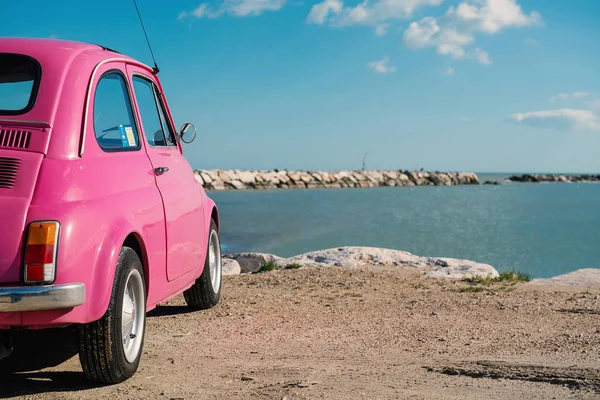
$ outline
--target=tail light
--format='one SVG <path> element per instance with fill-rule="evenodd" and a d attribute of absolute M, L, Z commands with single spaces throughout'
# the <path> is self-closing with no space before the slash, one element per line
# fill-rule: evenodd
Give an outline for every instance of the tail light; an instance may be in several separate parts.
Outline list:
<path fill-rule="evenodd" d="M 60 226 L 58 222 L 50 221 L 41 221 L 31 223 L 28 228 L 24 259 L 24 279 L 25 283 L 52 283 L 55 279 L 57 253 L 59 230 Z"/>

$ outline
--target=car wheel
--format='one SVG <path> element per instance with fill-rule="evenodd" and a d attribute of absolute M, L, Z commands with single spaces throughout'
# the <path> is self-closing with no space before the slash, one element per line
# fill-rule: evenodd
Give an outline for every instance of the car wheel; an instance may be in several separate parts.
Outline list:
<path fill-rule="evenodd" d="M 194 285 L 184 292 L 184 297 L 188 306 L 194 310 L 207 309 L 216 305 L 220 299 L 222 276 L 220 238 L 215 221 L 211 219 L 211 222 L 209 235 L 207 252 L 204 263 L 204 268 L 200 277 L 195 281 Z"/>
<path fill-rule="evenodd" d="M 123 247 L 119 256 L 113 284 L 112 294 L 108 308 L 104 316 L 99 320 L 91 323 L 77 326 L 77 331 L 79 358 L 86 378 L 95 382 L 112 384 L 122 382 L 134 375 L 138 368 L 142 352 L 146 320 L 146 289 L 142 264 L 136 252 L 128 247 Z"/>

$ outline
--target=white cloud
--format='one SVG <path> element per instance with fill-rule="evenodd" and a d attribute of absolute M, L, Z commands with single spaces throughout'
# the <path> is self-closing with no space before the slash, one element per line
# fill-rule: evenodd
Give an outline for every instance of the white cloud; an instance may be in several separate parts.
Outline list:
<path fill-rule="evenodd" d="M 600 115 L 600 100 L 595 100 L 597 101 L 592 102 L 590 106 L 590 108 L 591 110 L 599 115 Z"/>
<path fill-rule="evenodd" d="M 488 53 L 478 48 L 476 48 L 470 53 L 469 57 L 484 65 L 488 65 L 491 64 L 491 61 Z"/>
<path fill-rule="evenodd" d="M 190 12 L 182 11 L 178 16 L 177 20 L 182 20 L 188 18 L 216 18 L 226 14 L 241 17 L 259 15 L 266 11 L 276 11 L 282 8 L 285 4 L 287 0 L 223 0 L 219 7 L 215 7 L 207 3 L 200 4 L 197 8 Z"/>
<path fill-rule="evenodd" d="M 343 7 L 343 2 L 340 0 L 324 0 L 324 1 L 313 6 L 308 16 L 307 17 L 306 22 L 312 24 L 317 24 L 321 25 L 326 21 L 330 13 L 337 15 L 342 11 Z"/>
<path fill-rule="evenodd" d="M 389 26 L 389 24 L 387 23 L 380 23 L 382 24 L 378 24 L 375 28 L 375 35 L 378 36 L 385 36 L 387 33 Z"/>
<path fill-rule="evenodd" d="M 539 41 L 536 40 L 532 38 L 528 38 L 523 41 L 523 44 L 530 46 L 538 46 L 540 44 Z"/>
<path fill-rule="evenodd" d="M 491 64 L 489 53 L 477 48 L 468 52 L 466 48 L 475 42 L 477 34 L 495 34 L 509 27 L 515 27 L 534 26 L 542 23 L 541 15 L 533 10 L 528 16 L 523 11 L 517 0 L 465 0 L 456 7 L 451 6 L 444 15 L 438 18 L 429 16 L 411 23 L 404 34 L 403 41 L 406 46 L 413 49 L 428 48 L 435 48 L 437 53 L 458 59 L 467 58 L 475 60 L 482 64 Z"/>
<path fill-rule="evenodd" d="M 514 114 L 510 117 L 514 122 L 541 128 L 549 128 L 563 130 L 577 129 L 578 130 L 600 130 L 600 116 L 592 111 L 588 110 L 566 109 L 562 109 L 543 111 L 538 111 Z"/>
<path fill-rule="evenodd" d="M 444 74 L 448 76 L 454 75 L 455 72 L 453 68 L 451 67 L 449 67 L 444 70 Z"/>
<path fill-rule="evenodd" d="M 578 91 L 580 92 L 566 93 L 561 93 L 557 95 L 550 98 L 549 101 L 551 102 L 555 102 L 558 100 L 569 100 L 580 99 L 589 96 L 589 92 Z"/>
<path fill-rule="evenodd" d="M 396 67 L 394 66 L 390 66 L 389 63 L 389 57 L 384 57 L 382 60 L 371 62 L 367 64 L 367 67 L 372 70 L 376 73 L 380 74 L 391 73 L 396 71 Z"/>
<path fill-rule="evenodd" d="M 496 33 L 507 27 L 523 27 L 541 24 L 542 20 L 541 16 L 538 12 L 533 11 L 527 16 L 523 11 L 517 0 L 480 0 L 475 3 L 483 5 L 479 6 L 463 1 L 457 8 L 451 7 L 446 14 L 456 20 L 469 25 L 475 30 L 491 34 Z"/>
<path fill-rule="evenodd" d="M 381 36 L 387 32 L 387 21 L 404 19 L 412 16 L 414 12 L 421 8 L 431 6 L 438 6 L 445 0 L 365 0 L 359 4 L 352 6 L 344 6 L 343 0 L 325 0 L 313 6 L 307 18 L 307 23 L 319 24 L 320 25 L 327 23 L 335 27 L 358 25 L 374 26 L 376 30 L 376 35 Z"/>

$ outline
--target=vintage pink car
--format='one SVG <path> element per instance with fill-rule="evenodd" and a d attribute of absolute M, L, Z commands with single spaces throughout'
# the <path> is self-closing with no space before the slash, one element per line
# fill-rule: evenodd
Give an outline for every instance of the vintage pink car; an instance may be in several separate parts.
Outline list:
<path fill-rule="evenodd" d="M 79 358 L 86 377 L 96 382 L 117 383 L 131 377 L 138 369 L 145 333 L 146 312 L 182 292 L 190 309 L 207 309 L 219 303 L 221 291 L 221 257 L 218 209 L 194 177 L 193 170 L 182 154 L 182 142 L 189 143 L 197 134 L 192 124 L 184 124 L 177 133 L 156 69 L 102 46 L 69 41 L 20 38 L 0 38 L 0 358 L 8 356 L 12 350 L 11 337 L 26 329 L 40 329 L 76 325 Z M 1 362 L 10 363 L 10 356 Z"/>

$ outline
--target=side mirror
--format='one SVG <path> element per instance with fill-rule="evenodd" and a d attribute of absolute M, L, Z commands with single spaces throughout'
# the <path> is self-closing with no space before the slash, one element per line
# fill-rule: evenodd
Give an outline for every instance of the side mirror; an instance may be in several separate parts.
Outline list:
<path fill-rule="evenodd" d="M 188 144 L 194 141 L 196 137 L 196 129 L 193 124 L 189 123 L 184 123 L 180 129 L 179 136 L 181 140 L 182 141 L 187 144 Z"/>

